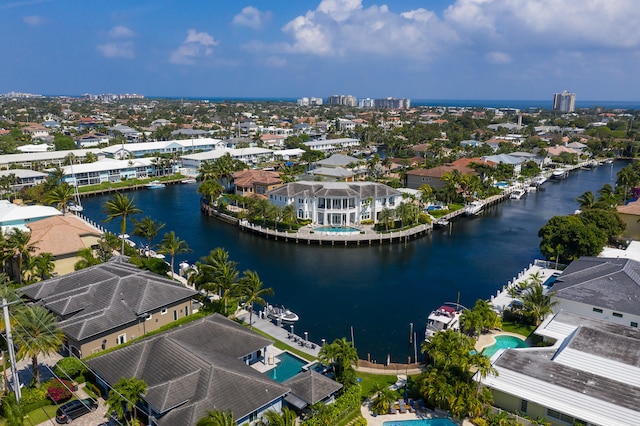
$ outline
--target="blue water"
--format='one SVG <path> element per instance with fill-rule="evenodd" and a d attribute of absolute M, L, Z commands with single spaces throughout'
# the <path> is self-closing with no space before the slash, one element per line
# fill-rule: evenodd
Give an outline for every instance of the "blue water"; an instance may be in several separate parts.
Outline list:
<path fill-rule="evenodd" d="M 551 275 L 543 284 L 543 286 L 545 286 L 549 288 L 551 288 L 557 279 L 558 276 L 554 274 L 555 275 Z"/>
<path fill-rule="evenodd" d="M 162 233 L 174 230 L 179 237 L 187 241 L 194 252 L 176 257 L 176 261 L 199 259 L 216 247 L 225 247 L 241 272 L 247 269 L 256 271 L 266 287 L 272 287 L 275 293 L 267 302 L 285 305 L 301 317 L 295 326 L 298 333 L 308 332 L 309 339 L 317 343 L 324 337 L 328 341 L 353 335 L 360 358 L 383 363 L 390 354 L 392 362 L 406 362 L 408 354 L 415 352 L 409 346 L 410 323 L 413 323 L 418 340 L 418 352 L 428 314 L 446 301 L 456 301 L 459 293 L 461 305 L 472 306 L 478 298 L 487 299 L 536 258 L 540 258 L 538 231 L 552 216 L 571 214 L 580 206 L 574 199 L 586 191 L 595 192 L 606 183 L 615 183 L 616 172 L 628 163 L 618 162 L 588 170 L 575 171 L 562 181 L 544 183 L 545 191 L 532 192 L 520 200 L 509 200 L 489 208 L 481 216 L 456 220 L 452 225 L 405 244 L 342 247 L 285 243 L 238 231 L 236 227 L 202 215 L 199 209 L 198 185 L 170 185 L 163 189 L 131 192 L 139 209 L 166 225 Z M 105 217 L 102 207 L 111 195 L 83 199 L 84 214 L 100 223 Z M 118 234 L 119 220 L 106 223 L 107 228 Z M 126 233 L 132 234 L 130 221 Z"/>
<path fill-rule="evenodd" d="M 288 352 L 284 352 L 276 357 L 281 360 L 280 361 L 275 368 L 267 372 L 268 376 L 276 381 L 281 383 L 293 377 L 302 371 L 302 367 L 308 363 L 307 361 L 297 357 Z"/>
<path fill-rule="evenodd" d="M 493 356 L 499 349 L 518 348 L 524 348 L 529 346 L 525 341 L 515 336 L 504 335 L 494 337 L 496 341 L 494 344 L 483 349 L 482 354 L 488 357 Z"/>
<path fill-rule="evenodd" d="M 456 426 L 456 423 L 446 418 L 433 418 L 431 419 L 405 420 L 391 421 L 385 421 L 382 426 Z"/>
<path fill-rule="evenodd" d="M 314 229 L 314 231 L 318 232 L 337 233 L 356 233 L 360 232 L 360 230 L 356 228 L 350 227 L 328 227 L 324 226 L 326 227 L 319 227 Z"/>

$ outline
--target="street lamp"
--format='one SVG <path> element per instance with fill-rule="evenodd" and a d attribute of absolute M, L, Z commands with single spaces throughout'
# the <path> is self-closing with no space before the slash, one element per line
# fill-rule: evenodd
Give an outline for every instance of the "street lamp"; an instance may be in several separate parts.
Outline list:
<path fill-rule="evenodd" d="M 308 333 L 306 330 L 304 333 L 305 337 L 305 341 L 308 341 Z"/>
<path fill-rule="evenodd" d="M 290 325 L 291 330 L 291 334 L 294 335 L 294 325 L 292 325 L 294 324 Z"/>

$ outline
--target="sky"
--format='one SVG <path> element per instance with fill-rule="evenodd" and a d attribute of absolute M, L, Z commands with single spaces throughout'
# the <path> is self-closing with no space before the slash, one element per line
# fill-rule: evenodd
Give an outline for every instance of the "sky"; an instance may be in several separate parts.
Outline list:
<path fill-rule="evenodd" d="M 565 90 L 576 93 L 578 100 L 640 101 L 640 3 L 636 0 L 387 0 L 387 4 L 377 0 L 188 0 L 0 0 L 0 94 L 12 91 L 52 95 L 72 95 L 110 93 L 136 93 L 148 96 L 212 98 L 219 97 L 277 98 L 326 97 L 335 94 L 353 95 L 359 98 L 400 97 L 426 99 L 551 100 L 553 93 Z"/>

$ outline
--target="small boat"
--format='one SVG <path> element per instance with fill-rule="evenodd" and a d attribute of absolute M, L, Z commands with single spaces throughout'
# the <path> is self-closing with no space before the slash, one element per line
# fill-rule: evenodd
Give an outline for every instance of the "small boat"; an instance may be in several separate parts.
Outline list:
<path fill-rule="evenodd" d="M 556 179 L 562 179 L 566 177 L 568 172 L 564 169 L 560 168 L 556 169 L 552 172 L 552 177 Z"/>
<path fill-rule="evenodd" d="M 547 181 L 547 179 L 544 175 L 540 175 L 532 179 L 531 183 L 536 186 L 539 186 L 543 184 Z"/>
<path fill-rule="evenodd" d="M 450 302 L 445 302 L 444 304 L 430 313 L 428 317 L 425 334 L 425 338 L 427 341 L 440 331 L 449 330 L 460 331 L 460 322 L 459 324 L 460 315 L 467 309 L 458 303 Z"/>
<path fill-rule="evenodd" d="M 145 188 L 148 189 L 156 189 L 165 188 L 166 185 L 157 180 L 154 180 L 144 185 Z"/>
<path fill-rule="evenodd" d="M 190 184 L 195 183 L 198 181 L 194 178 L 187 178 L 182 180 L 181 179 L 181 184 Z"/>
<path fill-rule="evenodd" d="M 606 164 L 611 164 L 613 163 L 613 159 L 608 159 L 603 162 Z"/>
<path fill-rule="evenodd" d="M 479 200 L 477 200 L 468 204 L 465 208 L 465 213 L 464 211 L 465 216 L 469 216 L 476 215 L 481 213 L 484 206 L 483 202 Z"/>
<path fill-rule="evenodd" d="M 535 192 L 539 189 L 536 186 L 532 185 L 530 187 L 529 185 L 526 189 L 527 192 Z"/>
<path fill-rule="evenodd" d="M 520 199 L 526 194 L 526 190 L 524 189 L 518 188 L 511 192 L 510 197 L 512 199 Z"/>
<path fill-rule="evenodd" d="M 271 319 L 276 321 L 280 321 L 284 323 L 292 323 L 297 322 L 299 318 L 298 315 L 281 305 L 266 305 L 265 312 L 267 316 Z"/>
<path fill-rule="evenodd" d="M 444 227 L 449 225 L 450 223 L 451 222 L 443 218 L 439 218 L 441 219 L 438 219 L 433 222 L 434 226 L 439 227 Z"/>

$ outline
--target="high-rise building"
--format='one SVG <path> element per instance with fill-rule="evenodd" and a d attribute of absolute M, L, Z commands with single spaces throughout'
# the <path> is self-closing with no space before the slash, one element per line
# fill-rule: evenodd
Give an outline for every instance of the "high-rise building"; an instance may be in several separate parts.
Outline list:
<path fill-rule="evenodd" d="M 575 101 L 576 95 L 565 90 L 561 93 L 555 93 L 553 100 L 553 111 L 556 111 L 566 113 L 575 111 Z"/>
<path fill-rule="evenodd" d="M 327 104 L 332 105 L 340 105 L 352 107 L 357 107 L 357 100 L 354 96 L 350 95 L 332 95 L 327 99 Z"/>
<path fill-rule="evenodd" d="M 374 99 L 374 106 L 377 108 L 384 108 L 397 109 L 410 108 L 410 99 L 402 98 L 398 98 L 386 97 L 388 98 Z"/>

